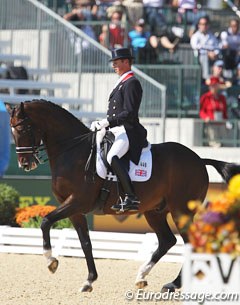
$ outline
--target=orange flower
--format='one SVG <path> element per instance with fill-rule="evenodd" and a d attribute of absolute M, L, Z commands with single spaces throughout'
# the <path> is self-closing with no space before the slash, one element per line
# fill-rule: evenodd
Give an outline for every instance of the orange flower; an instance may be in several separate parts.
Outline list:
<path fill-rule="evenodd" d="M 204 224 L 202 230 L 203 232 L 208 233 L 214 232 L 214 228 L 213 225 L 206 223 L 208 224 Z"/>
<path fill-rule="evenodd" d="M 235 224 L 234 221 L 230 221 L 220 226 L 218 229 L 219 232 L 225 231 L 229 233 L 232 232 L 234 232 L 235 228 Z"/>
<path fill-rule="evenodd" d="M 33 206 L 22 208 L 18 208 L 17 210 L 16 217 L 16 221 L 20 226 L 25 222 L 29 222 L 30 219 L 33 218 L 37 216 L 44 217 L 51 212 L 56 209 L 56 207 L 47 205 L 45 206 L 37 205 L 33 205 Z"/>
<path fill-rule="evenodd" d="M 219 212 L 224 214 L 228 214 L 227 213 L 229 209 L 234 203 L 236 198 L 230 193 L 224 193 L 215 201 L 210 203 L 211 209 L 211 210 L 215 212 Z"/>

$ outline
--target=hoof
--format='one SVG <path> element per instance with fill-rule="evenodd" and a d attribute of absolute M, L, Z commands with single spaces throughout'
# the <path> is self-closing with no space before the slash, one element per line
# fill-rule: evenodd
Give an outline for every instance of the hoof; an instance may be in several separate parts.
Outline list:
<path fill-rule="evenodd" d="M 169 284 L 164 285 L 161 290 L 161 293 L 168 292 L 175 292 L 176 287 L 177 288 L 173 283 L 169 283 Z"/>
<path fill-rule="evenodd" d="M 93 290 L 92 286 L 88 285 L 84 285 L 80 290 L 80 292 L 91 292 Z"/>
<path fill-rule="evenodd" d="M 135 284 L 138 289 L 141 289 L 147 286 L 148 284 L 146 280 L 141 280 L 135 283 Z"/>
<path fill-rule="evenodd" d="M 50 263 L 49 262 L 48 268 L 51 273 L 55 273 L 58 267 L 59 262 L 58 261 L 57 259 L 53 258 Z"/>

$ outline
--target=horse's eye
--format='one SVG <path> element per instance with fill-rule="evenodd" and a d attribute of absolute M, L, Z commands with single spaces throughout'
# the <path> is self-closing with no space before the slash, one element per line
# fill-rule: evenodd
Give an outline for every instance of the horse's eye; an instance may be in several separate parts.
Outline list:
<path fill-rule="evenodd" d="M 25 129 L 24 128 L 23 126 L 18 126 L 14 128 L 16 132 L 20 133 L 21 132 Z"/>

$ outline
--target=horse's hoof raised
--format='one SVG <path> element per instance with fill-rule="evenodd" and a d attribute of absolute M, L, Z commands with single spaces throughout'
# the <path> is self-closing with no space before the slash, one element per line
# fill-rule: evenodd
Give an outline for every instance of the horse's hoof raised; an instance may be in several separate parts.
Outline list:
<path fill-rule="evenodd" d="M 80 290 L 80 292 L 91 292 L 93 290 L 92 286 L 88 285 L 84 285 Z"/>
<path fill-rule="evenodd" d="M 53 261 L 52 259 L 48 266 L 48 268 L 51 273 L 55 273 L 58 267 L 59 262 L 58 261 L 58 260 L 54 258 Z"/>
<path fill-rule="evenodd" d="M 148 284 L 146 280 L 141 280 L 135 283 L 135 284 L 138 289 L 141 289 L 147 286 Z"/>

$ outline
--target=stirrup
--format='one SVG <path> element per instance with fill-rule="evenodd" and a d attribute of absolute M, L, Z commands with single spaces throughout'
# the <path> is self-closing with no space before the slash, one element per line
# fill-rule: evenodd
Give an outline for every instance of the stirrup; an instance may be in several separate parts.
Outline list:
<path fill-rule="evenodd" d="M 127 211 L 130 212 L 138 212 L 139 210 L 139 206 L 140 202 L 136 196 L 132 195 L 126 195 L 124 200 L 122 202 L 122 200 L 118 203 L 117 203 L 110 208 L 118 213 L 122 213 Z"/>

